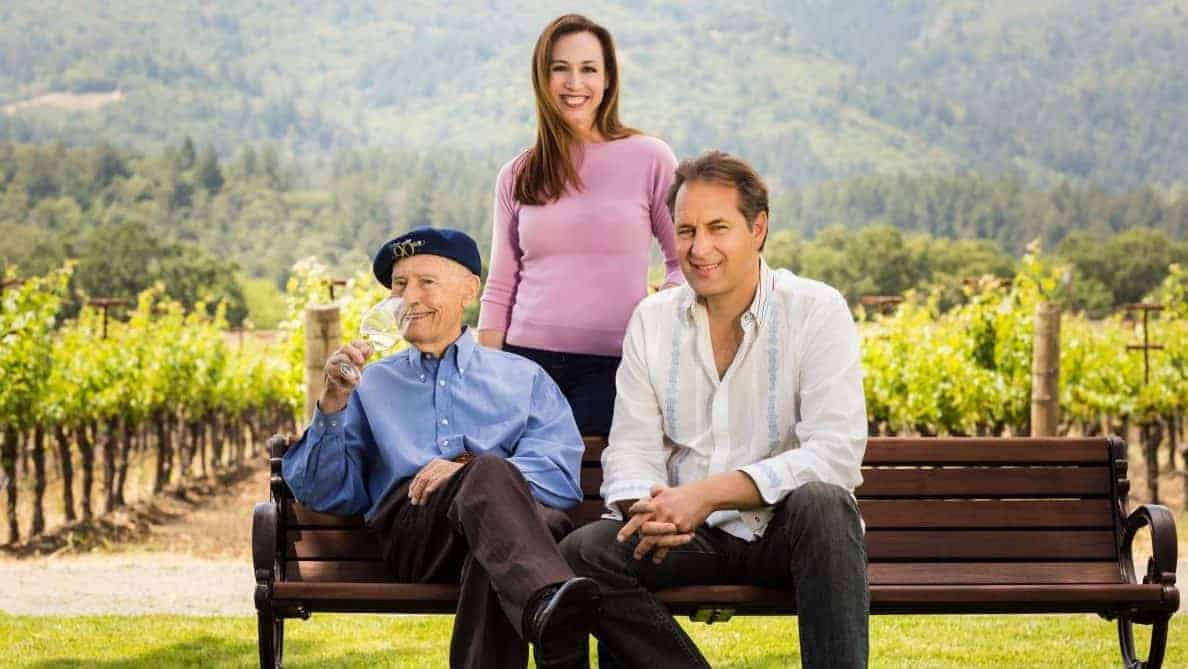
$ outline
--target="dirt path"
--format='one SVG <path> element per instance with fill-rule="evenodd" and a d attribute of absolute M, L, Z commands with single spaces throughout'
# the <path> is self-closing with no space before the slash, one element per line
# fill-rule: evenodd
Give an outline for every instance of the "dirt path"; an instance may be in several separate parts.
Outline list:
<path fill-rule="evenodd" d="M 128 544 L 106 545 L 81 554 L 67 546 L 48 556 L 18 558 L 7 555 L 0 558 L 0 610 L 10 614 L 49 615 L 171 613 L 199 615 L 252 615 L 254 581 L 250 560 L 251 509 L 254 503 L 266 498 L 267 473 L 263 468 L 227 486 L 226 494 L 215 493 L 199 501 L 185 501 L 166 496 L 153 505 L 154 523 L 139 529 L 140 538 Z"/>

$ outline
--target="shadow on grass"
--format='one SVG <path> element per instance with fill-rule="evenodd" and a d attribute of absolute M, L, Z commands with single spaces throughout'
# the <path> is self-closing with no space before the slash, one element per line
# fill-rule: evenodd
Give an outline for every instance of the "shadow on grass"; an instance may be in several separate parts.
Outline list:
<path fill-rule="evenodd" d="M 204 636 L 185 641 L 155 648 L 134 656 L 108 660 L 68 657 L 54 658 L 24 665 L 28 669 L 76 669 L 81 667 L 103 669 L 159 669 L 163 667 L 258 667 L 258 652 L 256 643 L 213 636 Z M 422 648 L 391 648 L 361 652 L 339 653 L 329 657 L 319 652 L 322 643 L 300 640 L 285 640 L 285 666 L 334 667 L 391 667 L 434 666 L 434 658 L 426 657 Z"/>

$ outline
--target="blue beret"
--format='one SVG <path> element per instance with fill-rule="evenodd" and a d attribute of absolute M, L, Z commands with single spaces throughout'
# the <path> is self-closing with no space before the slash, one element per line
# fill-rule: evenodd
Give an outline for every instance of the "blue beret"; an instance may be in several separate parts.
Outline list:
<path fill-rule="evenodd" d="M 373 272 L 378 281 L 386 287 L 391 288 L 392 271 L 395 262 L 406 257 L 425 254 L 441 256 L 456 261 L 477 276 L 481 274 L 481 259 L 476 242 L 464 232 L 452 229 L 423 226 L 411 230 L 385 243 L 378 251 L 373 262 Z"/>

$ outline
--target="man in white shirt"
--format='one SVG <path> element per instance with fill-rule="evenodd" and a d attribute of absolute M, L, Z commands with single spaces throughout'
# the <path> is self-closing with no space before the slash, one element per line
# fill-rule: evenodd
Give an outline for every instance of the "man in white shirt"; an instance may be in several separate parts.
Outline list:
<path fill-rule="evenodd" d="M 678 251 L 688 285 L 650 295 L 634 311 L 624 342 L 612 428 L 602 460 L 607 517 L 566 537 L 561 550 L 577 574 L 600 582 L 604 606 L 595 633 L 615 663 L 642 667 L 709 666 L 691 640 L 649 591 L 680 585 L 743 584 L 795 590 L 804 667 L 862 667 L 867 664 L 869 596 L 862 526 L 852 491 L 861 481 L 860 467 L 866 444 L 866 420 L 857 332 L 845 299 L 832 287 L 768 267 L 760 255 L 768 232 L 768 192 L 760 176 L 742 160 L 714 151 L 681 163 L 667 198 L 676 228 Z"/>

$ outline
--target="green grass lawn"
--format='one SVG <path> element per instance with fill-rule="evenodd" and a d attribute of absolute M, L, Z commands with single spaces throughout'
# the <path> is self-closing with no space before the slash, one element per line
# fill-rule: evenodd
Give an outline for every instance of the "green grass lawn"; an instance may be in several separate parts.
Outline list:
<path fill-rule="evenodd" d="M 76 667 L 116 668 L 205 667 L 250 667 L 256 664 L 255 620 L 235 617 L 139 616 L 40 617 L 0 615 L 0 665 L 43 668 Z M 872 616 L 872 667 L 1067 667 L 1084 668 L 1121 666 L 1115 626 L 1092 615 L 1059 616 Z M 288 621 L 285 667 L 445 667 L 451 618 L 444 616 L 319 615 L 308 621 Z M 798 665 L 794 618 L 741 618 L 714 626 L 685 623 L 714 667 L 754 668 Z M 1182 615 L 1173 620 L 1165 667 L 1188 667 L 1188 622 Z M 1148 636 L 1141 634 L 1143 649 Z"/>

